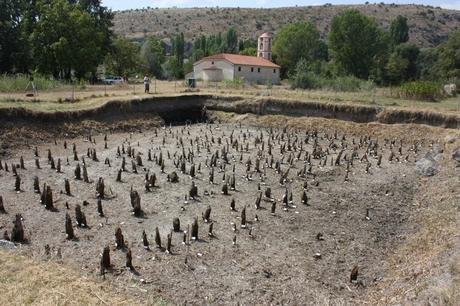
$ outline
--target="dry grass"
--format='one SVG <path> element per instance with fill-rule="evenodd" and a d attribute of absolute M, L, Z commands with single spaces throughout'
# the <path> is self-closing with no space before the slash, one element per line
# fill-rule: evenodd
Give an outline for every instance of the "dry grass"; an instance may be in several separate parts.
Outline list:
<path fill-rule="evenodd" d="M 458 231 L 460 227 L 460 178 L 459 174 L 460 169 L 455 167 L 454 162 L 451 158 L 451 151 L 460 145 L 460 137 L 457 137 L 457 142 L 452 144 L 445 144 L 445 150 L 444 159 L 441 163 L 440 173 L 436 177 L 423 179 L 420 187 L 420 191 L 412 204 L 415 210 L 420 210 L 422 214 L 417 214 L 416 220 L 419 227 L 414 235 L 409 236 L 408 240 L 395 253 L 390 259 L 390 275 L 381 282 L 369 296 L 374 305 L 417 304 L 444 305 L 460 305 L 460 235 Z"/>
<path fill-rule="evenodd" d="M 459 291 L 460 287 L 460 257 L 449 258 L 449 254 L 454 254 L 459 252 L 458 242 L 460 237 L 458 231 L 460 224 L 458 217 L 458 208 L 454 208 L 452 202 L 446 201 L 427 209 L 419 220 L 421 226 L 418 232 L 412 237 L 399 249 L 390 261 L 391 273 L 377 288 L 371 298 L 376 304 L 385 305 L 403 304 L 412 301 L 430 301 L 436 305 L 457 305 L 460 301 Z"/>
<path fill-rule="evenodd" d="M 36 111 L 50 112 L 63 111 L 74 111 L 97 108 L 112 100 L 128 101 L 134 98 L 138 98 L 186 95 L 193 94 L 213 95 L 225 97 L 232 97 L 236 96 L 246 100 L 253 100 L 260 97 L 269 95 L 271 99 L 291 101 L 298 101 L 333 104 L 338 105 L 369 106 L 400 110 L 414 110 L 430 112 L 437 112 L 447 114 L 458 114 L 460 110 L 460 97 L 448 99 L 440 102 L 426 102 L 410 100 L 405 100 L 388 97 L 386 88 L 370 92 L 336 92 L 321 90 L 306 91 L 289 89 L 286 85 L 280 86 L 274 86 L 271 90 L 267 90 L 266 86 L 251 86 L 247 85 L 242 89 L 225 88 L 221 85 L 212 85 L 206 86 L 201 83 L 198 91 L 189 93 L 183 82 L 157 81 L 156 92 L 149 95 L 142 93 L 142 84 L 115 86 L 89 86 L 84 90 L 77 90 L 73 92 L 68 90 L 57 90 L 46 92 L 40 92 L 38 97 L 32 98 L 25 97 L 25 93 L 0 93 L 0 108 L 24 108 Z M 153 84 L 150 89 L 154 92 Z M 70 102 L 74 96 L 74 102 Z"/>
<path fill-rule="evenodd" d="M 118 292 L 108 282 L 102 282 L 87 276 L 83 276 L 76 272 L 53 261 L 43 262 L 39 262 L 10 252 L 0 251 L 0 264 L 1 268 L 0 275 L 0 305 L 128 305 L 165 305 L 165 303 L 156 301 L 148 301 L 141 303 Z"/>
<path fill-rule="evenodd" d="M 148 95 L 143 93 L 143 85 L 139 84 L 133 85 L 126 85 L 106 86 L 102 85 L 90 86 L 83 90 L 57 90 L 42 92 L 36 97 L 26 97 L 24 93 L 0 93 L 0 108 L 23 108 L 36 111 L 48 112 L 67 111 L 75 111 L 91 109 L 99 107 L 112 100 L 124 100 L 128 101 L 134 98 L 143 98 L 155 96 L 172 96 L 181 94 L 185 94 L 185 86 L 180 82 L 176 82 L 158 81 L 156 95 L 152 84 L 151 90 L 152 94 Z"/>

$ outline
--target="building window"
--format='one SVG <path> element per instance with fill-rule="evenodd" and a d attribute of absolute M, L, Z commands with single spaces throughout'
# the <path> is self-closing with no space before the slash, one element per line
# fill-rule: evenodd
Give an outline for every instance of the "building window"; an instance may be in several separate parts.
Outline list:
<path fill-rule="evenodd" d="M 251 72 L 254 72 L 254 68 L 252 66 L 251 68 Z"/>
<path fill-rule="evenodd" d="M 276 73 L 276 69 L 275 70 L 274 68 L 273 73 Z"/>
<path fill-rule="evenodd" d="M 212 65 L 214 65 L 214 61 L 212 61 Z"/>
<path fill-rule="evenodd" d="M 262 72 L 261 71 L 260 67 L 259 69 L 258 67 L 258 73 Z"/>
<path fill-rule="evenodd" d="M 238 69 L 238 71 L 241 71 L 241 66 L 239 66 Z"/>
<path fill-rule="evenodd" d="M 263 55 L 261 51 L 259 54 L 259 57 L 263 57 Z"/>

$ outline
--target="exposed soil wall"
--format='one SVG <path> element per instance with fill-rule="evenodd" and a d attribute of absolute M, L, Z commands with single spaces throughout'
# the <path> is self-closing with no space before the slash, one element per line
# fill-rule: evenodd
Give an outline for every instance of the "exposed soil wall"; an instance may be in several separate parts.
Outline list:
<path fill-rule="evenodd" d="M 210 110 L 230 112 L 241 114 L 250 113 L 261 115 L 282 115 L 296 117 L 316 117 L 364 123 L 377 122 L 390 124 L 401 123 L 410 123 L 423 124 L 440 127 L 456 129 L 460 128 L 460 115 L 431 112 L 394 109 L 388 109 L 372 106 L 337 104 L 327 103 L 284 100 L 280 100 L 269 98 L 254 98 L 230 97 L 203 95 L 183 95 L 185 96 L 140 98 L 129 101 L 113 100 L 100 107 L 92 109 L 67 112 L 56 112 L 52 113 L 31 111 L 23 108 L 0 109 L 0 117 L 4 123 L 0 123 L 0 128 L 4 127 L 5 122 L 17 122 L 23 120 L 30 122 L 42 123 L 77 122 L 84 120 L 123 120 L 132 119 L 140 115 L 144 117 L 153 114 L 161 117 L 166 123 L 189 122 L 195 122 L 203 119 L 202 114 L 203 105 Z"/>
<path fill-rule="evenodd" d="M 343 105 L 315 102 L 289 101 L 283 100 L 279 100 L 267 98 L 255 100 L 227 101 L 219 98 L 217 99 L 209 99 L 207 104 L 209 109 L 223 111 L 229 111 L 241 114 L 244 113 L 252 113 L 260 115 L 282 115 L 300 117 L 304 116 L 311 117 L 319 117 L 331 119 L 335 119 L 349 121 L 353 121 L 359 123 L 364 123 L 376 121 L 379 109 L 375 107 L 348 105 Z"/>
<path fill-rule="evenodd" d="M 180 113 L 181 111 L 200 110 L 203 103 L 203 98 L 195 96 L 182 96 L 180 97 L 169 97 L 142 99 L 133 99 L 130 101 L 112 100 L 100 107 L 91 109 L 64 112 L 60 111 L 56 112 L 38 112 L 22 108 L 10 108 L 0 109 L 0 118 L 8 121 L 21 119 L 34 120 L 46 122 L 51 120 L 55 122 L 66 121 L 71 121 L 89 119 L 97 119 L 118 116 L 129 115 L 137 113 L 145 114 L 150 113 L 170 115 L 172 113 Z"/>
<path fill-rule="evenodd" d="M 447 128 L 458 129 L 460 128 L 460 115 L 448 115 L 439 113 L 422 111 L 394 110 L 390 110 L 386 109 L 379 113 L 377 117 L 378 122 L 389 124 L 402 123 L 408 123 L 423 124 Z"/>
<path fill-rule="evenodd" d="M 329 103 L 279 100 L 268 98 L 248 100 L 230 101 L 222 98 L 218 98 L 214 97 L 207 100 L 207 107 L 211 110 L 230 112 L 239 113 L 237 114 L 251 113 L 259 115 L 283 115 L 297 117 L 307 116 L 308 117 L 317 117 L 364 123 L 377 122 L 390 124 L 405 123 L 425 124 L 433 126 L 456 129 L 460 128 L 460 115 L 450 115 L 434 112 L 418 111 L 395 109 L 385 109 L 381 107 L 358 105 L 335 104 Z"/>

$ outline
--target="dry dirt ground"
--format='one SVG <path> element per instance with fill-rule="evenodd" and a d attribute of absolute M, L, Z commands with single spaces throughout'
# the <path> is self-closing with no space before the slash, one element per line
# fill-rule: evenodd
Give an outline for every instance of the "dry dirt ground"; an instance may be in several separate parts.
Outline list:
<path fill-rule="evenodd" d="M 441 112 L 447 114 L 457 114 L 460 109 L 460 98 L 452 97 L 433 102 L 403 99 L 398 97 L 393 88 L 378 88 L 370 90 L 364 90 L 357 92 L 338 92 L 331 90 L 293 90 L 288 83 L 276 85 L 269 89 L 265 85 L 245 84 L 237 87 L 223 83 L 213 83 L 197 82 L 197 89 L 189 89 L 183 81 L 163 81 L 157 80 L 155 88 L 152 81 L 152 89 L 150 94 L 143 94 L 143 84 L 123 84 L 110 86 L 98 85 L 90 85 L 73 90 L 67 86 L 53 90 L 45 91 L 40 91 L 37 97 L 26 97 L 24 92 L 18 92 L 0 93 L 0 108 L 25 108 L 40 112 L 71 111 L 96 108 L 110 100 L 129 100 L 140 98 L 168 96 L 183 96 L 191 94 L 216 95 L 222 97 L 234 97 L 252 99 L 268 97 L 276 99 L 331 103 L 335 104 L 379 106 L 392 109 L 419 110 L 430 112 Z"/>
<path fill-rule="evenodd" d="M 99 274 L 100 254 L 105 246 L 109 246 L 112 268 L 105 276 L 105 281 L 114 284 L 117 289 L 141 301 L 156 297 L 178 304 L 352 304 L 363 304 L 391 275 L 393 258 L 402 244 L 419 231 L 418 216 L 424 208 L 414 203 L 425 190 L 414 168 L 415 162 L 433 148 L 433 141 L 423 137 L 402 141 L 355 133 L 349 134 L 350 130 L 323 130 L 281 127 L 277 128 L 262 128 L 237 124 L 221 124 L 150 128 L 141 132 L 107 134 L 107 149 L 103 133 L 89 137 L 48 139 L 37 146 L 41 169 L 36 168 L 33 148 L 11 150 L 0 171 L 0 188 L 7 214 L 0 215 L 0 229 L 10 234 L 15 214 L 22 214 L 27 243 L 18 245 L 18 252 L 34 258 L 57 258 L 66 265 L 94 276 Z M 39 177 L 41 190 L 45 183 L 52 188 L 55 211 L 46 210 L 33 188 L 33 176 Z M 183 232 L 172 232 L 172 220 L 180 218 L 181 230 L 187 230 L 196 217 L 199 227 L 198 239 L 183 244 Z M 105 198 L 101 201 L 105 217 L 100 217 L 97 210 L 96 183 L 101 176 L 105 182 Z M 130 189 L 139 191 L 143 216 L 133 216 L 130 198 Z M 88 228 L 80 228 L 75 225 L 75 205 L 80 205 L 86 216 Z M 66 212 L 72 217 L 76 239 L 67 241 L 64 226 Z M 16 192 L 12 164 L 18 164 L 22 155 L 26 169 L 17 169 L 21 182 L 21 192 Z M 75 179 L 74 171 L 77 165 L 83 166 L 83 158 L 86 165 L 90 183 Z M 118 227 L 122 230 L 127 248 L 117 249 L 115 243 L 115 231 Z M 52 169 L 48 161 L 48 149 L 55 162 L 61 160 L 62 174 Z M 142 163 L 135 174 L 131 164 L 139 161 L 127 155 L 128 148 L 134 150 L 134 157 L 139 154 Z M 146 174 L 156 174 L 156 185 L 146 192 Z M 128 247 L 131 251 L 135 272 L 124 267 Z M 198 197 L 194 200 L 187 196 L 193 182 L 198 188 Z M 163 248 L 155 247 L 155 230 L 158 226 Z M 121 173 L 122 182 L 115 182 L 124 157 L 127 170 Z M 63 194 L 65 178 L 70 180 L 71 197 Z M 357 283 L 350 283 L 350 273 L 354 267 L 358 267 Z M 179 183 L 168 182 L 167 175 L 175 171 L 178 175 Z M 142 236 L 144 230 L 150 243 L 150 251 L 144 248 Z M 171 254 L 165 252 L 168 234 L 172 235 Z M 99 162 L 92 160 L 86 153 L 95 148 Z M 206 224 L 201 215 L 211 207 L 210 221 Z M 214 183 L 210 183 L 211 163 L 215 156 Z M 246 212 L 247 223 L 245 228 L 241 227 L 243 208 Z M 300 202 L 304 190 L 308 198 L 308 206 Z M 273 200 L 265 196 L 266 188 L 271 188 Z M 196 177 L 189 176 L 192 163 L 196 170 Z M 221 194 L 226 181 L 230 195 Z M 164 174 L 158 164 L 161 154 L 164 164 Z M 255 203 L 261 193 L 262 199 L 258 210 Z M 230 209 L 231 199 L 235 199 L 235 212 Z M 78 161 L 74 161 L 73 144 L 76 148 Z M 236 191 L 230 188 L 234 176 Z M 339 165 L 334 163 L 342 150 Z M 185 173 L 180 172 L 182 161 L 185 165 Z M 213 237 L 207 234 L 213 224 Z M 147 161 L 149 149 L 153 160 Z M 9 172 L 5 172 L 5 162 L 9 167 Z M 381 155 L 381 166 L 376 165 Z M 389 161 L 391 151 L 395 156 Z M 108 158 L 111 166 L 104 163 Z"/>

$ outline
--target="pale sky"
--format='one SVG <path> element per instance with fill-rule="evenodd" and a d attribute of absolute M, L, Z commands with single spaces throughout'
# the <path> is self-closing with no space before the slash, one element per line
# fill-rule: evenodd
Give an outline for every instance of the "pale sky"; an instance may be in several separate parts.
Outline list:
<path fill-rule="evenodd" d="M 158 7 L 164 8 L 177 6 L 178 7 L 249 7 L 262 8 L 294 6 L 322 5 L 326 3 L 339 4 L 363 4 L 367 1 L 345 0 L 328 0 L 324 1 L 312 0 L 231 0 L 133 0 L 129 1 L 125 0 L 103 0 L 103 4 L 114 10 L 122 10 L 149 7 L 149 6 L 153 8 Z M 383 1 L 385 3 L 408 4 L 412 3 L 419 4 L 430 5 L 435 7 L 439 6 L 444 8 L 460 10 L 460 0 L 414 0 L 410 1 L 398 0 L 393 0 L 391 1 Z M 381 1 L 368 1 L 371 3 L 380 3 Z"/>

